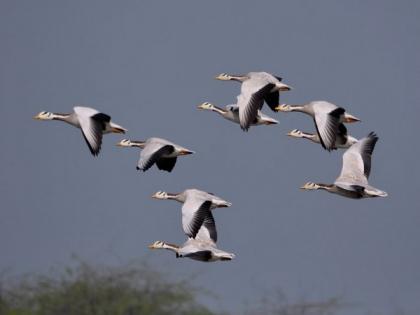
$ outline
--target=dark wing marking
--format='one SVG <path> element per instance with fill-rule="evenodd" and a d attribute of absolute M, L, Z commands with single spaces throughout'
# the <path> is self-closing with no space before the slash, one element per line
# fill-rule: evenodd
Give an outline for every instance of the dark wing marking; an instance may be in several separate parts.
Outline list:
<path fill-rule="evenodd" d="M 345 110 L 343 108 L 339 107 L 335 109 L 329 113 L 329 115 L 337 119 L 341 119 L 340 118 L 345 112 Z"/>
<path fill-rule="evenodd" d="M 170 172 L 172 171 L 176 163 L 177 159 L 177 157 L 173 157 L 175 158 L 161 158 L 156 161 L 156 166 L 157 164 L 158 169 L 163 170 Z"/>
<path fill-rule="evenodd" d="M 174 152 L 174 147 L 171 145 L 164 145 L 159 149 L 149 156 L 144 160 L 141 159 L 138 166 L 137 167 L 138 170 L 146 171 L 164 155 L 166 155 L 170 154 Z"/>
<path fill-rule="evenodd" d="M 323 148 L 329 151 L 335 148 L 335 142 L 339 127 L 340 123 L 340 117 L 344 114 L 345 110 L 342 108 L 337 108 L 326 115 L 324 114 L 315 115 L 314 121 L 318 135 L 320 139 L 321 144 Z"/>
<path fill-rule="evenodd" d="M 350 187 L 352 188 L 354 192 L 356 192 L 358 197 L 361 198 L 362 198 L 364 193 L 365 187 L 357 185 L 351 185 Z"/>
<path fill-rule="evenodd" d="M 258 115 L 258 111 L 262 108 L 264 101 L 264 97 L 273 89 L 275 85 L 271 83 L 269 83 L 256 92 L 251 95 L 248 101 L 242 109 L 243 114 L 241 116 L 241 107 L 240 110 L 240 118 L 243 117 L 243 119 L 240 119 L 240 125 L 243 130 L 247 131 L 257 115 Z"/>
<path fill-rule="evenodd" d="M 183 257 L 187 257 L 193 259 L 201 261 L 205 261 L 205 262 L 209 261 L 212 257 L 212 252 L 209 250 L 202 250 L 194 252 L 185 254 L 184 253 Z"/>
<path fill-rule="evenodd" d="M 106 123 L 110 123 L 111 117 L 105 114 L 101 113 L 97 113 L 89 118 L 89 126 L 82 126 L 86 128 L 81 128 L 83 136 L 93 156 L 97 156 L 101 149 L 103 132 L 105 129 Z"/>
<path fill-rule="evenodd" d="M 112 118 L 108 115 L 103 113 L 98 113 L 92 116 L 91 115 L 91 120 L 92 119 L 99 122 L 103 123 L 103 129 L 105 129 L 105 123 L 107 122 L 109 123 L 111 119 Z"/>
<path fill-rule="evenodd" d="M 211 201 L 204 201 L 201 205 L 198 210 L 196 210 L 191 220 L 184 231 L 186 235 L 192 238 L 195 238 L 198 232 L 206 219 L 209 216 L 209 212 L 211 215 L 211 210 L 210 210 L 212 203 Z"/>
<path fill-rule="evenodd" d="M 97 156 L 99 154 L 101 147 L 102 142 L 100 138 L 97 138 L 95 142 L 91 144 L 87 138 L 83 131 L 82 132 L 83 137 L 85 140 L 86 144 L 87 144 L 90 151 L 93 156 Z"/>
<path fill-rule="evenodd" d="M 283 78 L 278 76 L 274 76 L 277 80 L 282 81 L 283 79 Z"/>
<path fill-rule="evenodd" d="M 344 124 L 340 123 L 338 127 L 338 130 L 336 138 L 336 142 L 339 144 L 344 145 L 346 143 L 347 139 L 347 129 Z"/>
<path fill-rule="evenodd" d="M 346 136 L 347 134 L 347 129 L 344 124 L 341 123 L 338 127 L 338 135 L 342 136 Z"/>
<path fill-rule="evenodd" d="M 208 214 L 204 220 L 203 225 L 208 231 L 211 239 L 216 243 L 217 241 L 217 232 L 215 222 L 213 215 L 211 211 L 209 211 Z"/>
<path fill-rule="evenodd" d="M 371 169 L 371 159 L 376 143 L 377 142 L 379 138 L 377 136 L 374 132 L 370 132 L 368 136 L 363 141 L 361 145 L 360 152 L 361 156 L 363 160 L 364 168 L 364 173 L 367 178 L 369 177 Z"/>
<path fill-rule="evenodd" d="M 313 121 L 314 119 L 315 128 L 316 126 L 316 131 L 318 135 L 320 142 L 323 148 L 326 149 L 325 143 L 324 142 L 320 134 L 318 126 L 314 117 Z"/>
<path fill-rule="evenodd" d="M 279 96 L 279 91 L 275 91 L 265 95 L 264 99 L 265 101 L 272 111 L 275 111 L 275 109 L 279 104 L 279 100 L 280 94 Z"/>

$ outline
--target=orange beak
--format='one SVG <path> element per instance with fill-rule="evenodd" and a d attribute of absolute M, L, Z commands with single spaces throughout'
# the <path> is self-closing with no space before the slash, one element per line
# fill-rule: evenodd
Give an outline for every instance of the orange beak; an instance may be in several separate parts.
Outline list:
<path fill-rule="evenodd" d="M 179 154 L 180 155 L 189 155 L 194 153 L 196 152 L 192 151 L 189 150 L 184 149 L 180 151 Z"/>
<path fill-rule="evenodd" d="M 125 134 L 126 130 L 121 128 L 113 127 L 112 126 L 111 130 L 113 133 L 124 134 Z"/>
<path fill-rule="evenodd" d="M 360 119 L 354 116 L 347 114 L 345 114 L 344 118 L 344 122 L 347 123 L 351 123 L 358 122 L 362 121 Z"/>

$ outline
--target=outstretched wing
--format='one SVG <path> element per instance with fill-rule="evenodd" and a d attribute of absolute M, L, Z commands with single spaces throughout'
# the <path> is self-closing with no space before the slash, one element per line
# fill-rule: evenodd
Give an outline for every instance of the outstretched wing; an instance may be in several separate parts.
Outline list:
<path fill-rule="evenodd" d="M 266 96 L 273 89 L 275 85 L 271 83 L 267 84 L 263 86 L 256 84 L 251 80 L 246 80 L 242 85 L 241 94 L 236 98 L 238 99 L 237 104 L 239 107 L 239 113 L 240 125 L 243 130 L 247 131 L 252 122 L 254 121 L 257 116 L 258 112 L 262 107 Z"/>
<path fill-rule="evenodd" d="M 335 148 L 335 143 L 337 135 L 339 131 L 340 119 L 341 115 L 343 115 L 345 111 L 343 108 L 337 108 L 332 111 L 328 113 L 322 112 L 315 112 L 314 120 L 317 132 L 320 139 L 321 144 L 323 148 L 329 151 Z"/>
<path fill-rule="evenodd" d="M 155 163 L 160 160 L 163 156 L 168 155 L 174 152 L 174 146 L 170 145 L 166 145 L 161 143 L 147 143 L 145 147 L 141 152 L 139 161 L 137 167 L 138 170 L 146 171 Z M 169 168 L 170 165 L 164 163 L 166 168 Z M 159 169 L 161 169 L 162 165 L 161 163 Z"/>
<path fill-rule="evenodd" d="M 342 169 L 340 175 L 335 182 L 344 183 L 363 186 L 368 185 L 368 178 L 370 174 L 371 166 L 371 157 L 378 138 L 375 133 L 371 132 L 368 136 L 360 140 L 356 143 L 351 146 L 343 155 L 343 164 Z"/>
<path fill-rule="evenodd" d="M 92 154 L 96 157 L 99 153 L 101 148 L 103 132 L 105 130 L 106 124 L 110 122 L 111 117 L 105 114 L 99 112 L 91 108 L 85 107 L 74 107 L 74 111 L 77 116 L 83 136 Z"/>
<path fill-rule="evenodd" d="M 214 218 L 212 212 L 210 212 L 204 220 L 203 224 L 198 232 L 195 238 L 203 241 L 216 243 L 217 241 L 217 232 Z"/>
<path fill-rule="evenodd" d="M 207 200 L 203 201 L 196 198 L 187 198 L 182 208 L 182 223 L 183 229 L 186 235 L 194 239 L 205 221 L 211 214 L 211 201 Z M 214 225 L 214 219 L 213 222 Z"/>

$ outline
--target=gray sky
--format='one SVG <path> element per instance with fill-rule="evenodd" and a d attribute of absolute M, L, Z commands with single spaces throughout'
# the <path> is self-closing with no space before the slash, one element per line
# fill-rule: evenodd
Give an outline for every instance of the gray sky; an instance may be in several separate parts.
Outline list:
<path fill-rule="evenodd" d="M 2 118 L 0 186 L 1 197 L 0 244 L 0 269 L 10 268 L 15 273 L 46 270 L 50 267 L 69 264 L 73 253 L 90 262 L 116 265 L 135 259 L 146 259 L 158 268 L 184 275 L 197 274 L 195 283 L 217 293 L 221 299 L 210 301 L 214 307 L 232 310 L 262 294 L 280 288 L 291 298 L 304 296 L 316 299 L 338 294 L 368 310 L 379 311 L 400 306 L 412 311 L 420 310 L 420 271 L 419 154 L 417 121 L 420 114 L 419 1 L 214 1 L 210 2 L 182 1 L 4 1 L 0 3 L 0 113 Z M 362 123 L 350 125 L 349 132 L 357 138 L 375 130 L 380 138 L 374 153 L 371 184 L 390 193 L 389 197 L 369 200 L 352 200 L 321 192 L 302 192 L 297 188 L 307 181 L 332 182 L 340 172 L 342 151 L 327 153 L 319 146 L 284 136 L 291 129 L 314 130 L 313 121 L 303 114 L 266 113 L 282 121 L 278 126 L 252 128 L 248 133 L 213 113 L 197 111 L 196 106 L 205 100 L 222 106 L 235 101 L 240 85 L 212 80 L 220 72 L 241 73 L 263 70 L 282 76 L 294 89 L 282 96 L 282 102 L 299 103 L 323 99 L 338 104 L 362 119 Z M 69 112 L 74 104 L 84 104 L 110 114 L 115 122 L 129 129 L 128 137 L 135 139 L 160 136 L 195 150 L 196 155 L 180 158 L 172 174 L 152 169 L 145 173 L 135 172 L 139 151 L 114 147 L 119 135 L 106 135 L 99 158 L 92 158 L 79 130 L 59 122 L 38 122 L 31 119 L 38 111 Z M 231 208 L 215 210 L 221 248 L 238 254 L 233 262 L 208 264 L 178 259 L 166 252 L 150 252 L 146 246 L 157 239 L 181 244 L 184 240 L 180 222 L 180 204 L 153 200 L 150 195 L 158 190 L 177 192 L 194 186 L 214 193 L 234 203 Z"/>

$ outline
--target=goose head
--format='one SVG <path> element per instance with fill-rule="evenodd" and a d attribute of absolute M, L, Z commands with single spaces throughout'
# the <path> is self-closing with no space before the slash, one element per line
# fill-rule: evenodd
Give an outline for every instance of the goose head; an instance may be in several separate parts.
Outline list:
<path fill-rule="evenodd" d="M 302 187 L 299 188 L 306 190 L 316 190 L 321 188 L 321 186 L 315 183 L 311 182 L 309 182 L 305 183 Z"/>
<path fill-rule="evenodd" d="M 278 105 L 275 109 L 275 111 L 286 112 L 291 112 L 292 110 L 292 106 L 285 104 L 280 104 L 282 105 Z"/>
<path fill-rule="evenodd" d="M 147 247 L 150 249 L 158 249 L 165 248 L 165 243 L 162 241 L 156 241 Z"/>
<path fill-rule="evenodd" d="M 130 147 L 132 146 L 132 142 L 128 139 L 124 139 L 122 140 L 116 144 L 117 146 L 126 147 Z"/>
<path fill-rule="evenodd" d="M 186 195 L 185 192 L 177 193 L 168 193 L 163 191 L 159 191 L 154 194 L 151 197 L 155 199 L 166 200 L 173 200 L 177 201 L 181 203 L 184 203 L 186 199 Z"/>
<path fill-rule="evenodd" d="M 205 102 L 196 107 L 199 109 L 204 110 L 212 110 L 216 107 L 214 105 L 208 102 Z"/>
<path fill-rule="evenodd" d="M 295 129 L 287 133 L 288 136 L 299 138 L 303 138 L 303 132 L 297 129 Z"/>
<path fill-rule="evenodd" d="M 53 120 L 54 118 L 54 114 L 50 112 L 44 111 L 43 111 L 39 113 L 33 117 L 34 119 L 39 120 Z"/>
<path fill-rule="evenodd" d="M 116 146 L 125 147 L 135 147 L 144 148 L 146 144 L 145 141 L 132 141 L 128 139 L 124 139 L 122 140 L 116 144 Z"/>
<path fill-rule="evenodd" d="M 243 82 L 248 79 L 249 79 L 249 76 L 245 75 L 230 75 L 226 73 L 222 73 L 215 77 L 215 79 L 225 81 L 233 80 L 234 81 Z"/>
<path fill-rule="evenodd" d="M 215 78 L 215 79 L 224 81 L 228 81 L 233 79 L 234 78 L 230 75 L 226 73 L 222 73 L 218 75 Z"/>
<path fill-rule="evenodd" d="M 152 195 L 152 198 L 164 200 L 167 199 L 169 199 L 169 196 L 167 192 L 161 191 L 160 191 L 156 192 L 156 193 Z"/>

